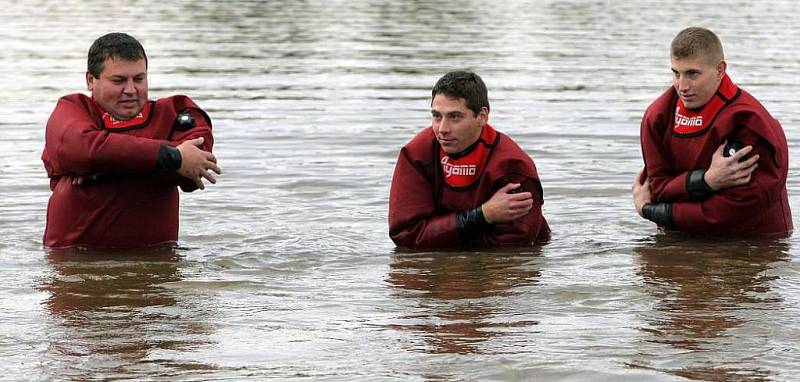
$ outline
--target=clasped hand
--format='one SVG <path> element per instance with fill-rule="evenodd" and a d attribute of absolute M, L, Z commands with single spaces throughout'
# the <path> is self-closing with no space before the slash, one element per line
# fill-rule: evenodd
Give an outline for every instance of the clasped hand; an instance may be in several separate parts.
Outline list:
<path fill-rule="evenodd" d="M 651 195 L 649 178 L 645 177 L 645 169 L 641 168 L 638 172 L 632 185 L 632 190 L 633 200 L 637 213 L 642 217 L 642 209 L 645 204 L 650 203 L 652 199 Z"/>
<path fill-rule="evenodd" d="M 758 153 L 745 160 L 739 161 L 753 150 L 753 146 L 747 146 L 737 151 L 732 156 L 726 157 L 722 154 L 727 142 L 723 142 L 718 148 L 712 156 L 712 161 L 709 169 L 705 172 L 704 177 L 705 182 L 712 190 L 717 191 L 727 188 L 747 184 L 750 180 L 754 171 L 758 167 L 757 162 L 759 157 Z M 643 168 L 637 174 L 632 186 L 632 192 L 635 206 L 638 213 L 642 216 L 642 207 L 646 204 L 651 202 L 652 198 L 649 178 L 645 177 Z"/>
<path fill-rule="evenodd" d="M 704 175 L 704 179 L 706 183 L 712 190 L 717 191 L 732 187 L 746 184 L 749 182 L 754 171 L 758 166 L 757 162 L 759 158 L 758 153 L 745 160 L 739 161 L 753 150 L 753 146 L 747 146 L 737 151 L 729 157 L 724 157 L 723 152 L 726 142 L 724 142 L 715 152 L 712 157 L 711 165 Z"/>
<path fill-rule="evenodd" d="M 204 143 L 204 138 L 200 137 L 182 142 L 177 148 L 181 155 L 181 165 L 177 172 L 182 176 L 193 180 L 199 189 L 204 189 L 203 178 L 213 184 L 217 181 L 211 173 L 211 171 L 220 176 L 221 170 L 217 165 L 217 158 L 211 153 L 198 148 Z"/>
<path fill-rule="evenodd" d="M 530 211 L 533 206 L 532 194 L 529 192 L 510 193 L 522 185 L 515 183 L 509 183 L 501 188 L 486 202 L 481 206 L 485 219 L 489 224 L 510 222 L 524 216 Z"/>

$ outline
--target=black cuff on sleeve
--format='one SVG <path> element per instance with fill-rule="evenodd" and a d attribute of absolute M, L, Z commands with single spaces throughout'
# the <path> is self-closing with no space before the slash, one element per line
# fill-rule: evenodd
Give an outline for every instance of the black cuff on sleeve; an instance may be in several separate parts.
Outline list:
<path fill-rule="evenodd" d="M 178 149 L 162 143 L 160 146 L 156 163 L 156 172 L 169 172 L 178 170 L 180 168 L 182 161 L 181 155 Z"/>
<path fill-rule="evenodd" d="M 456 227 L 462 240 L 468 240 L 480 232 L 485 228 L 490 226 L 483 214 L 481 206 L 475 208 L 463 211 L 456 214 Z"/>
<path fill-rule="evenodd" d="M 708 198 L 716 192 L 708 186 L 704 179 L 705 170 L 700 169 L 689 172 L 686 178 L 686 189 L 691 198 L 695 200 L 702 200 Z"/>
<path fill-rule="evenodd" d="M 655 204 L 651 203 L 646 203 L 642 208 L 642 213 L 643 217 L 658 224 L 660 226 L 672 228 L 673 224 L 672 213 L 672 203 L 659 203 Z"/>

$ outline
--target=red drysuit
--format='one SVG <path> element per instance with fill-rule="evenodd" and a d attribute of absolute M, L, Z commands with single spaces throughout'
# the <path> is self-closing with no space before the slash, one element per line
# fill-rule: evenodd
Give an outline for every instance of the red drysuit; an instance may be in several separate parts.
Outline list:
<path fill-rule="evenodd" d="M 467 244 L 486 245 L 517 244 L 529 244 L 538 239 L 548 238 L 550 230 L 540 208 L 543 201 L 541 184 L 533 161 L 514 141 L 507 136 L 497 132 L 488 124 L 483 127 L 482 136 L 471 149 L 482 157 L 472 168 L 455 160 L 447 161 L 431 127 L 424 129 L 401 150 L 395 168 L 390 194 L 389 217 L 389 231 L 391 239 L 399 246 L 413 248 L 455 247 Z M 456 214 L 461 211 L 475 208 L 487 201 L 499 189 L 508 183 L 521 183 L 522 190 L 533 193 L 534 205 L 528 214 L 512 222 L 492 224 L 473 237 L 461 237 L 457 229 Z M 447 175 L 472 174 L 468 185 L 455 175 L 451 181 Z"/>
<path fill-rule="evenodd" d="M 717 92 L 701 110 L 683 110 L 676 91 L 671 86 L 648 107 L 641 124 L 641 141 L 647 176 L 650 180 L 653 203 L 672 202 L 673 229 L 687 233 L 726 236 L 742 235 L 765 236 L 786 236 L 793 228 L 786 186 L 788 167 L 788 146 L 782 127 L 754 97 L 734 84 L 726 74 Z M 687 189 L 687 175 L 690 171 L 710 168 L 712 155 L 725 140 L 738 140 L 744 146 L 752 145 L 754 149 L 748 156 L 759 153 L 758 166 L 753 173 L 749 184 L 720 190 L 705 199 L 692 198 Z"/>
<path fill-rule="evenodd" d="M 155 172 L 160 144 L 175 146 L 186 140 L 203 137 L 202 150 L 211 151 L 213 144 L 210 118 L 187 96 L 175 96 L 149 102 L 149 115 L 138 125 L 112 128 L 104 122 L 102 112 L 92 99 L 82 94 L 72 94 L 61 98 L 47 123 L 45 148 L 42 157 L 49 179 L 52 192 L 47 209 L 47 224 L 44 235 L 44 246 L 51 247 L 87 246 L 94 247 L 137 247 L 177 241 L 178 234 L 178 214 L 179 198 L 176 185 L 189 193 L 197 188 L 194 182 L 173 172 L 160 174 Z M 185 131 L 174 127 L 177 114 L 188 111 L 196 122 L 195 126 Z M 80 185 L 72 185 L 72 177 L 82 177 L 85 181 Z"/>

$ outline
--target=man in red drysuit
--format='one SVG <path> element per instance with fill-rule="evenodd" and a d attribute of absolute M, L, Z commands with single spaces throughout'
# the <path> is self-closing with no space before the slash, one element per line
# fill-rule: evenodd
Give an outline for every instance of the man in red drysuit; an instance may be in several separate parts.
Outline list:
<path fill-rule="evenodd" d="M 136 39 L 124 33 L 110 33 L 99 38 L 90 46 L 86 79 L 91 98 L 79 93 L 60 98 L 47 124 L 45 146 L 42 157 L 52 191 L 47 210 L 47 224 L 44 235 L 44 246 L 53 248 L 78 246 L 106 248 L 140 247 L 176 242 L 178 234 L 178 186 L 188 192 L 204 188 L 203 179 L 215 184 L 215 179 L 211 172 L 222 173 L 211 150 L 213 143 L 210 118 L 187 96 L 174 96 L 152 101 L 148 99 L 147 58 L 144 49 Z"/>
<path fill-rule="evenodd" d="M 395 168 L 390 194 L 389 217 L 389 235 L 398 246 L 413 248 L 437 248 L 473 245 L 484 246 L 510 244 L 528 244 L 548 238 L 550 230 L 541 210 L 543 199 L 542 187 L 533 161 L 511 138 L 497 131 L 488 124 L 489 104 L 486 86 L 478 75 L 470 72 L 458 71 L 445 74 L 432 89 L 432 125 L 422 131 L 401 150 Z"/>
<path fill-rule="evenodd" d="M 645 167 L 636 177 L 632 189 L 636 210 L 643 217 L 656 223 L 663 229 L 695 234 L 708 234 L 716 236 L 743 236 L 778 237 L 790 235 L 793 226 L 787 194 L 788 152 L 787 142 L 781 125 L 752 95 L 735 85 L 726 72 L 727 66 L 720 41 L 716 35 L 707 29 L 692 27 L 680 32 L 671 43 L 671 64 L 674 84 L 648 107 L 641 124 L 641 140 Z"/>

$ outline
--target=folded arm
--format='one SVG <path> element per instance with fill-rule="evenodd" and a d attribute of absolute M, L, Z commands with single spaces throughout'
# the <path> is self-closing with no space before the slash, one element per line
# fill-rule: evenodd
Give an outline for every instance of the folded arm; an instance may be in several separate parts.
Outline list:
<path fill-rule="evenodd" d="M 97 122 L 86 111 L 85 107 L 71 100 L 62 97 L 47 124 L 45 148 L 42 157 L 49 177 L 71 176 L 76 177 L 89 177 L 104 173 L 126 173 L 146 175 L 152 173 L 155 167 L 160 146 L 169 142 L 165 140 L 152 139 L 112 133 L 98 127 Z"/>
<path fill-rule="evenodd" d="M 462 211 L 452 212 L 438 211 L 434 199 L 435 190 L 421 169 L 417 168 L 402 150 L 395 169 L 390 195 L 389 218 L 390 237 L 399 246 L 414 248 L 427 248 L 454 247 L 468 243 L 483 245 L 495 245 L 530 242 L 534 241 L 543 224 L 540 189 L 536 180 L 528 178 L 511 179 L 512 183 L 500 185 L 490 200 L 482 205 Z M 513 192 L 516 188 L 521 188 L 520 192 Z"/>
<path fill-rule="evenodd" d="M 493 246 L 509 244 L 524 244 L 534 242 L 545 225 L 541 208 L 543 199 L 540 185 L 538 180 L 532 178 L 513 175 L 509 177 L 509 183 L 496 191 L 492 199 L 499 197 L 503 198 L 507 195 L 511 197 L 510 203 L 504 205 L 511 211 L 507 217 L 494 222 L 489 226 L 484 228 L 472 241 L 484 246 Z M 489 202 L 484 204 L 485 210 Z M 520 185 L 515 187 L 512 185 Z"/>
<path fill-rule="evenodd" d="M 184 192 L 191 192 L 197 189 L 204 189 L 202 177 L 212 183 L 217 182 L 210 172 L 222 173 L 217 164 L 216 157 L 212 154 L 213 142 L 214 144 L 210 119 L 200 108 L 189 108 L 184 110 L 192 122 L 181 125 L 177 122 L 169 138 L 169 145 L 180 152 L 180 159 L 176 167 L 174 162 L 170 171 L 164 171 L 159 175 L 164 180 L 177 184 Z M 179 113 L 178 119 L 182 118 Z M 202 141 L 197 139 L 202 137 Z"/>
<path fill-rule="evenodd" d="M 186 113 L 193 118 L 191 126 L 162 127 L 166 139 L 156 139 L 111 132 L 98 126 L 99 121 L 86 111 L 91 107 L 88 99 L 64 97 L 60 100 L 47 125 L 45 149 L 41 157 L 50 178 L 70 177 L 74 185 L 80 185 L 84 179 L 90 179 L 102 174 L 119 173 L 146 176 L 155 176 L 163 181 L 176 184 L 186 191 L 203 188 L 202 177 L 211 182 L 215 181 L 210 171 L 220 173 L 211 150 L 213 143 L 210 121 L 205 113 L 198 108 L 185 108 Z"/>
<path fill-rule="evenodd" d="M 780 168 L 768 162 L 772 160 L 771 147 L 764 141 L 758 141 L 752 144 L 753 149 L 748 157 L 741 162 L 739 156 L 725 158 L 726 163 L 735 164 L 740 170 L 734 173 L 746 175 L 730 175 L 735 182 L 727 182 L 723 188 L 712 192 L 702 198 L 657 201 L 655 197 L 643 210 L 643 216 L 664 226 L 690 233 L 713 233 L 729 235 L 749 231 L 776 198 L 774 194 L 781 189 L 782 177 Z M 721 150 L 714 154 L 714 161 L 722 157 Z M 765 164 L 759 168 L 756 164 L 760 161 Z M 652 178 L 650 180 L 652 189 Z"/>
<path fill-rule="evenodd" d="M 395 167 L 390 193 L 389 214 L 389 233 L 391 238 L 397 246 L 412 248 L 424 248 L 451 247 L 456 246 L 461 242 L 456 223 L 456 213 L 443 213 L 437 210 L 434 200 L 434 191 L 433 186 L 420 169 L 413 164 L 405 149 L 402 149 Z"/>

